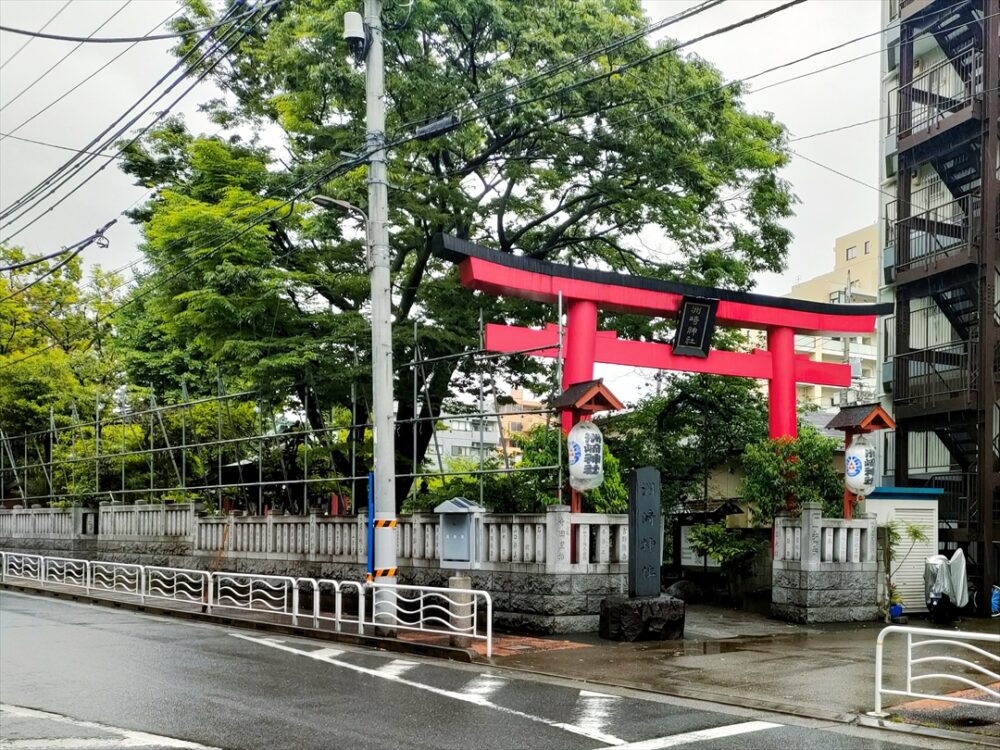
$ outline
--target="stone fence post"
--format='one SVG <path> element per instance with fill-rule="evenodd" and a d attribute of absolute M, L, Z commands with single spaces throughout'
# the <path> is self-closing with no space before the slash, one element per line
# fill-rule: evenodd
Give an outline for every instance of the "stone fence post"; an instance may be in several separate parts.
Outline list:
<path fill-rule="evenodd" d="M 820 567 L 821 558 L 822 504 L 813 502 L 802 503 L 801 514 L 801 553 L 800 566 L 802 570 L 811 570 Z"/>
<path fill-rule="evenodd" d="M 566 505 L 551 505 L 547 507 L 546 526 L 546 573 L 565 573 L 571 571 L 570 543 L 571 533 L 571 521 L 570 506 Z"/>

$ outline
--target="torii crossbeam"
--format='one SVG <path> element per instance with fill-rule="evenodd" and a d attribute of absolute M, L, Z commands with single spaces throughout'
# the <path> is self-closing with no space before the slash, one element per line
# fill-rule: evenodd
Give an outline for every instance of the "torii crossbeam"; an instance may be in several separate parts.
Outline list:
<path fill-rule="evenodd" d="M 797 436 L 796 386 L 797 382 L 846 387 L 851 383 L 850 365 L 816 362 L 795 353 L 795 334 L 857 335 L 874 333 L 877 316 L 892 314 L 893 304 L 832 304 L 690 285 L 617 273 L 589 270 L 503 253 L 447 235 L 435 237 L 435 254 L 459 264 L 461 283 L 471 289 L 540 302 L 556 303 L 561 296 L 567 312 L 562 388 L 593 379 L 594 362 L 762 379 L 768 381 L 770 437 Z M 767 349 L 749 353 L 711 350 L 705 358 L 678 355 L 669 343 L 621 340 L 614 331 L 597 331 L 598 309 L 658 317 L 677 317 L 685 297 L 717 300 L 715 323 L 723 326 L 767 331 Z M 558 353 L 558 328 L 552 324 L 542 329 L 490 324 L 486 329 L 485 347 L 490 351 L 511 352 L 541 348 L 532 355 L 555 357 Z M 568 431 L 572 425 L 572 414 L 563 412 L 563 430 Z"/>

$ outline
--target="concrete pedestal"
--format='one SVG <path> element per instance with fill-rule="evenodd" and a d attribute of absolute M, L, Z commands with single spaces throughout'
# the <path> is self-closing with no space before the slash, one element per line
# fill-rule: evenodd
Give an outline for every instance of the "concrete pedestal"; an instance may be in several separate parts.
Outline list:
<path fill-rule="evenodd" d="M 448 595 L 451 600 L 450 609 L 452 627 L 458 629 L 467 629 L 472 622 L 472 595 L 467 593 L 452 593 Z M 448 588 L 453 589 L 472 589 L 472 581 L 470 577 L 461 575 L 455 575 L 448 578 Z M 451 634 L 449 641 L 451 646 L 466 648 L 471 647 L 472 639 L 469 635 Z"/>
<path fill-rule="evenodd" d="M 602 638 L 621 641 L 660 640 L 683 639 L 686 604 L 679 599 L 665 595 L 656 597 L 632 598 L 620 596 L 611 596 L 602 600 L 600 611 L 599 634 Z"/>

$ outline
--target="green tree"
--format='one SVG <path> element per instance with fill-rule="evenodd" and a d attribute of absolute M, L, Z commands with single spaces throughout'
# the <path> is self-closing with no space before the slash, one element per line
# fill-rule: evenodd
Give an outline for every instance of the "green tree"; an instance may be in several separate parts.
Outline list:
<path fill-rule="evenodd" d="M 750 506 L 754 519 L 770 524 L 778 513 L 785 510 L 797 512 L 803 502 L 817 502 L 823 504 L 823 514 L 827 517 L 841 517 L 843 513 L 843 478 L 833 465 L 839 442 L 824 436 L 812 426 L 800 423 L 798 438 L 769 439 L 748 445 L 743 457 L 745 476 L 741 486 L 742 497 Z"/>
<path fill-rule="evenodd" d="M 703 60 L 651 46 L 646 36 L 592 55 L 604 42 L 647 27 L 639 0 L 550 0 L 542 4 L 499 0 L 414 0 L 405 20 L 391 17 L 385 34 L 389 139 L 410 135 L 415 126 L 448 112 L 469 116 L 455 131 L 430 141 L 401 140 L 389 152 L 391 239 L 397 363 L 414 357 L 413 323 L 419 323 L 422 355 L 433 357 L 477 348 L 479 316 L 534 325 L 551 318 L 551 311 L 535 304 L 472 295 L 459 287 L 453 268 L 432 256 L 432 238 L 443 231 L 511 253 L 586 266 L 746 289 L 758 272 L 781 270 L 790 238 L 780 221 L 790 214 L 792 197 L 777 173 L 787 161 L 784 129 L 769 116 L 745 112 L 739 86 L 724 86 L 720 72 Z M 354 0 L 287 0 L 212 75 L 227 95 L 206 106 L 221 127 L 283 134 L 281 159 L 255 142 L 193 136 L 174 121 L 129 150 L 124 168 L 157 195 L 135 214 L 145 229 L 144 253 L 159 268 L 142 281 L 140 309 L 126 333 L 130 371 L 175 385 L 181 373 L 218 365 L 262 388 L 292 387 L 316 392 L 312 402 L 343 405 L 352 378 L 364 384 L 366 368 L 354 366 L 355 338 L 365 364 L 366 284 L 362 243 L 348 220 L 295 203 L 245 234 L 215 249 L 213 240 L 287 197 L 342 158 L 364 148 L 364 76 L 348 57 L 341 39 L 343 12 L 357 9 Z M 416 435 L 418 465 L 431 438 L 436 411 L 452 389 L 467 383 L 476 366 L 472 359 L 428 365 L 418 389 L 429 397 L 412 404 L 413 369 L 401 369 L 397 385 L 399 419 L 424 418 Z M 364 206 L 363 168 L 335 174 L 316 189 Z M 629 336 L 653 335 L 666 325 L 640 317 L 608 315 L 606 322 Z M 531 386 L 542 370 L 532 361 L 512 356 L 497 373 Z M 664 255 L 644 250 L 637 236 L 644 230 L 659 232 L 670 251 Z M 401 471 L 410 467 L 412 430 L 397 434 Z M 206 6 L 191 2 L 188 24 L 208 21 Z M 409 481 L 397 482 L 398 502 L 408 496 Z M 538 72 L 581 55 L 580 59 L 549 74 Z M 615 67 L 649 57 L 623 75 Z"/>
<path fill-rule="evenodd" d="M 747 445 L 765 439 L 768 431 L 766 402 L 757 382 L 752 380 L 711 375 L 673 376 L 665 383 L 662 395 L 645 397 L 632 411 L 607 419 L 605 430 L 607 441 L 615 455 L 622 457 L 624 473 L 643 466 L 652 466 L 661 472 L 662 505 L 669 511 L 685 498 L 702 498 L 705 474 L 740 457 Z"/>
<path fill-rule="evenodd" d="M 85 416 L 93 413 L 98 392 L 108 394 L 118 386 L 119 368 L 108 343 L 113 333 L 110 321 L 95 325 L 93 321 L 106 314 L 115 303 L 114 289 L 119 280 L 98 270 L 92 271 L 89 287 L 86 283 L 80 256 L 67 260 L 60 257 L 4 273 L 0 278 L 0 425 L 9 435 L 48 430 L 50 409 L 54 411 L 58 424 L 65 424 L 74 403 Z M 21 248 L 0 246 L 0 266 L 15 265 L 30 258 Z"/>

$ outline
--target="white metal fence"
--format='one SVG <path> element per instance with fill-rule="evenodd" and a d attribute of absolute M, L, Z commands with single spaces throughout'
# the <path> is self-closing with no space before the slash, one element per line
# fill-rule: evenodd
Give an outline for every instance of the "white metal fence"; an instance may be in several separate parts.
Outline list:
<path fill-rule="evenodd" d="M 1000 709 L 1000 692 L 954 672 L 931 672 L 915 674 L 913 668 L 930 665 L 935 669 L 948 666 L 959 667 L 966 672 L 981 675 L 991 682 L 1000 681 L 1000 674 L 969 660 L 958 657 L 954 653 L 976 654 L 995 663 L 1000 663 L 1000 653 L 992 653 L 969 642 L 973 641 L 1000 644 L 1000 634 L 937 630 L 904 626 L 888 626 L 881 631 L 876 641 L 875 707 L 872 716 L 885 716 L 882 707 L 882 695 L 899 695 L 917 698 L 924 698 Z M 905 689 L 883 687 L 884 640 L 894 634 L 905 635 Z M 922 692 L 914 688 L 915 683 L 930 682 L 958 684 L 978 690 L 993 700 L 969 698 L 942 693 Z M 916 635 L 921 640 L 913 640 Z"/>
<path fill-rule="evenodd" d="M 142 603 L 148 598 L 179 604 L 202 605 L 203 611 L 236 610 L 253 615 L 268 615 L 298 625 L 302 619 L 318 629 L 325 624 L 338 631 L 349 629 L 363 635 L 367 626 L 451 636 L 456 635 L 484 641 L 488 658 L 492 656 L 492 600 L 488 593 L 480 590 L 396 585 L 284 576 L 260 575 L 221 571 L 217 572 L 26 554 L 0 551 L 0 581 L 12 580 L 31 581 L 43 586 L 54 584 L 81 588 L 88 592 L 106 592 L 137 597 Z M 322 608 L 323 596 L 332 596 L 333 611 Z M 356 601 L 356 607 L 347 608 L 345 600 L 349 596 Z M 370 600 L 373 608 L 369 615 L 366 605 Z"/>

